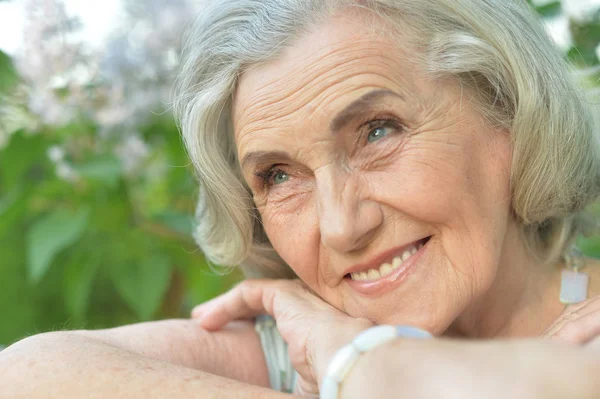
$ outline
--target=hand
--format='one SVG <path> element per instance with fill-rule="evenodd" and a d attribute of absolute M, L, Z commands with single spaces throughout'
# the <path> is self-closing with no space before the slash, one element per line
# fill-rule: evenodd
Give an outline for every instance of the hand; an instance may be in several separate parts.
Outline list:
<path fill-rule="evenodd" d="M 579 345 L 592 345 L 595 347 L 600 347 L 600 296 L 599 296 L 577 304 L 568 306 L 567 308 L 559 317 L 546 331 L 543 335 L 545 337 Z"/>
<path fill-rule="evenodd" d="M 350 341 L 360 332 L 372 326 L 369 321 L 350 317 L 323 301 L 314 294 L 300 280 L 246 280 L 228 292 L 193 309 L 192 318 L 198 318 L 202 327 L 208 330 L 218 330 L 232 320 L 254 317 L 260 314 L 268 314 L 275 318 L 280 333 L 287 343 L 292 365 L 299 375 L 295 393 L 305 396 L 318 395 L 320 382 L 323 378 L 330 360 L 337 350 Z"/>

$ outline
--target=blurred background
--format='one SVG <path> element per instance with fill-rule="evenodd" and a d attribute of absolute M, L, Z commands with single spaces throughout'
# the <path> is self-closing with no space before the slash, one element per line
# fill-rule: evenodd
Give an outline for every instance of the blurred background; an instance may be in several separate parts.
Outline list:
<path fill-rule="evenodd" d="M 241 278 L 237 271 L 221 276 L 208 265 L 191 238 L 197 186 L 170 111 L 170 89 L 178 67 L 181 33 L 201 7 L 200 0 L 0 0 L 0 347 L 30 334 L 59 329 L 98 328 L 168 317 L 186 317 L 191 307 L 224 291 Z M 530 1 L 545 20 L 551 36 L 577 68 L 578 78 L 600 104 L 600 0 Z M 600 237 L 590 237 L 578 243 L 588 255 L 600 257 Z"/>

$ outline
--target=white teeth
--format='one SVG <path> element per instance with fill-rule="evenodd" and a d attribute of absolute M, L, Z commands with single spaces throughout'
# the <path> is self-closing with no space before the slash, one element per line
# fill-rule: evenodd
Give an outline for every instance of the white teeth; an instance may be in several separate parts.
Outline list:
<path fill-rule="evenodd" d="M 379 270 L 374 269 L 370 269 L 368 272 L 368 279 L 371 280 L 375 280 L 381 277 Z"/>
<path fill-rule="evenodd" d="M 378 269 L 371 269 L 367 271 L 359 272 L 355 273 L 351 273 L 351 279 L 358 281 L 373 281 L 386 276 L 390 274 L 395 270 L 399 268 L 402 264 L 405 261 L 413 255 L 424 246 L 422 242 L 417 244 L 417 245 L 405 250 L 401 256 L 394 257 L 391 264 L 387 263 L 382 264 Z"/>
<path fill-rule="evenodd" d="M 382 277 L 388 275 L 393 272 L 394 269 L 391 264 L 385 263 L 380 267 L 379 271 Z"/>

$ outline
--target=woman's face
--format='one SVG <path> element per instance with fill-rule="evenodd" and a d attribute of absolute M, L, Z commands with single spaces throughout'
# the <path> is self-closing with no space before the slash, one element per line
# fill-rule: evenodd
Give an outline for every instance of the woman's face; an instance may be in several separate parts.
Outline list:
<path fill-rule="evenodd" d="M 410 323 L 441 333 L 468 307 L 484 295 L 494 279 L 503 250 L 504 239 L 511 222 L 509 186 L 510 141 L 506 132 L 490 128 L 471 104 L 469 94 L 456 82 L 430 79 L 416 61 L 411 47 L 398 48 L 398 41 L 374 31 L 363 16 L 345 14 L 303 36 L 274 62 L 256 67 L 243 75 L 234 102 L 235 139 L 244 177 L 251 188 L 266 231 L 275 250 L 310 288 L 336 308 L 356 317 L 365 317 L 377 323 Z"/>

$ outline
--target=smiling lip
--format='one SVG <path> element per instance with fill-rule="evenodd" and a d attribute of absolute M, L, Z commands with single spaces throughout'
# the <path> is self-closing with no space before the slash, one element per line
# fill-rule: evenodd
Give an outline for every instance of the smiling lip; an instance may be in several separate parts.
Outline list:
<path fill-rule="evenodd" d="M 357 265 L 347 270 L 344 280 L 352 288 L 361 294 L 370 296 L 373 295 L 380 295 L 390 291 L 400 284 L 410 272 L 415 264 L 423 254 L 427 248 L 427 244 L 430 237 L 389 250 L 379 256 L 366 264 Z M 377 268 L 386 261 L 388 263 L 395 257 L 402 254 L 404 250 L 418 244 L 419 243 L 425 244 L 398 268 L 390 274 L 373 281 L 358 281 L 351 278 L 350 273 L 362 272 L 371 269 Z"/>

